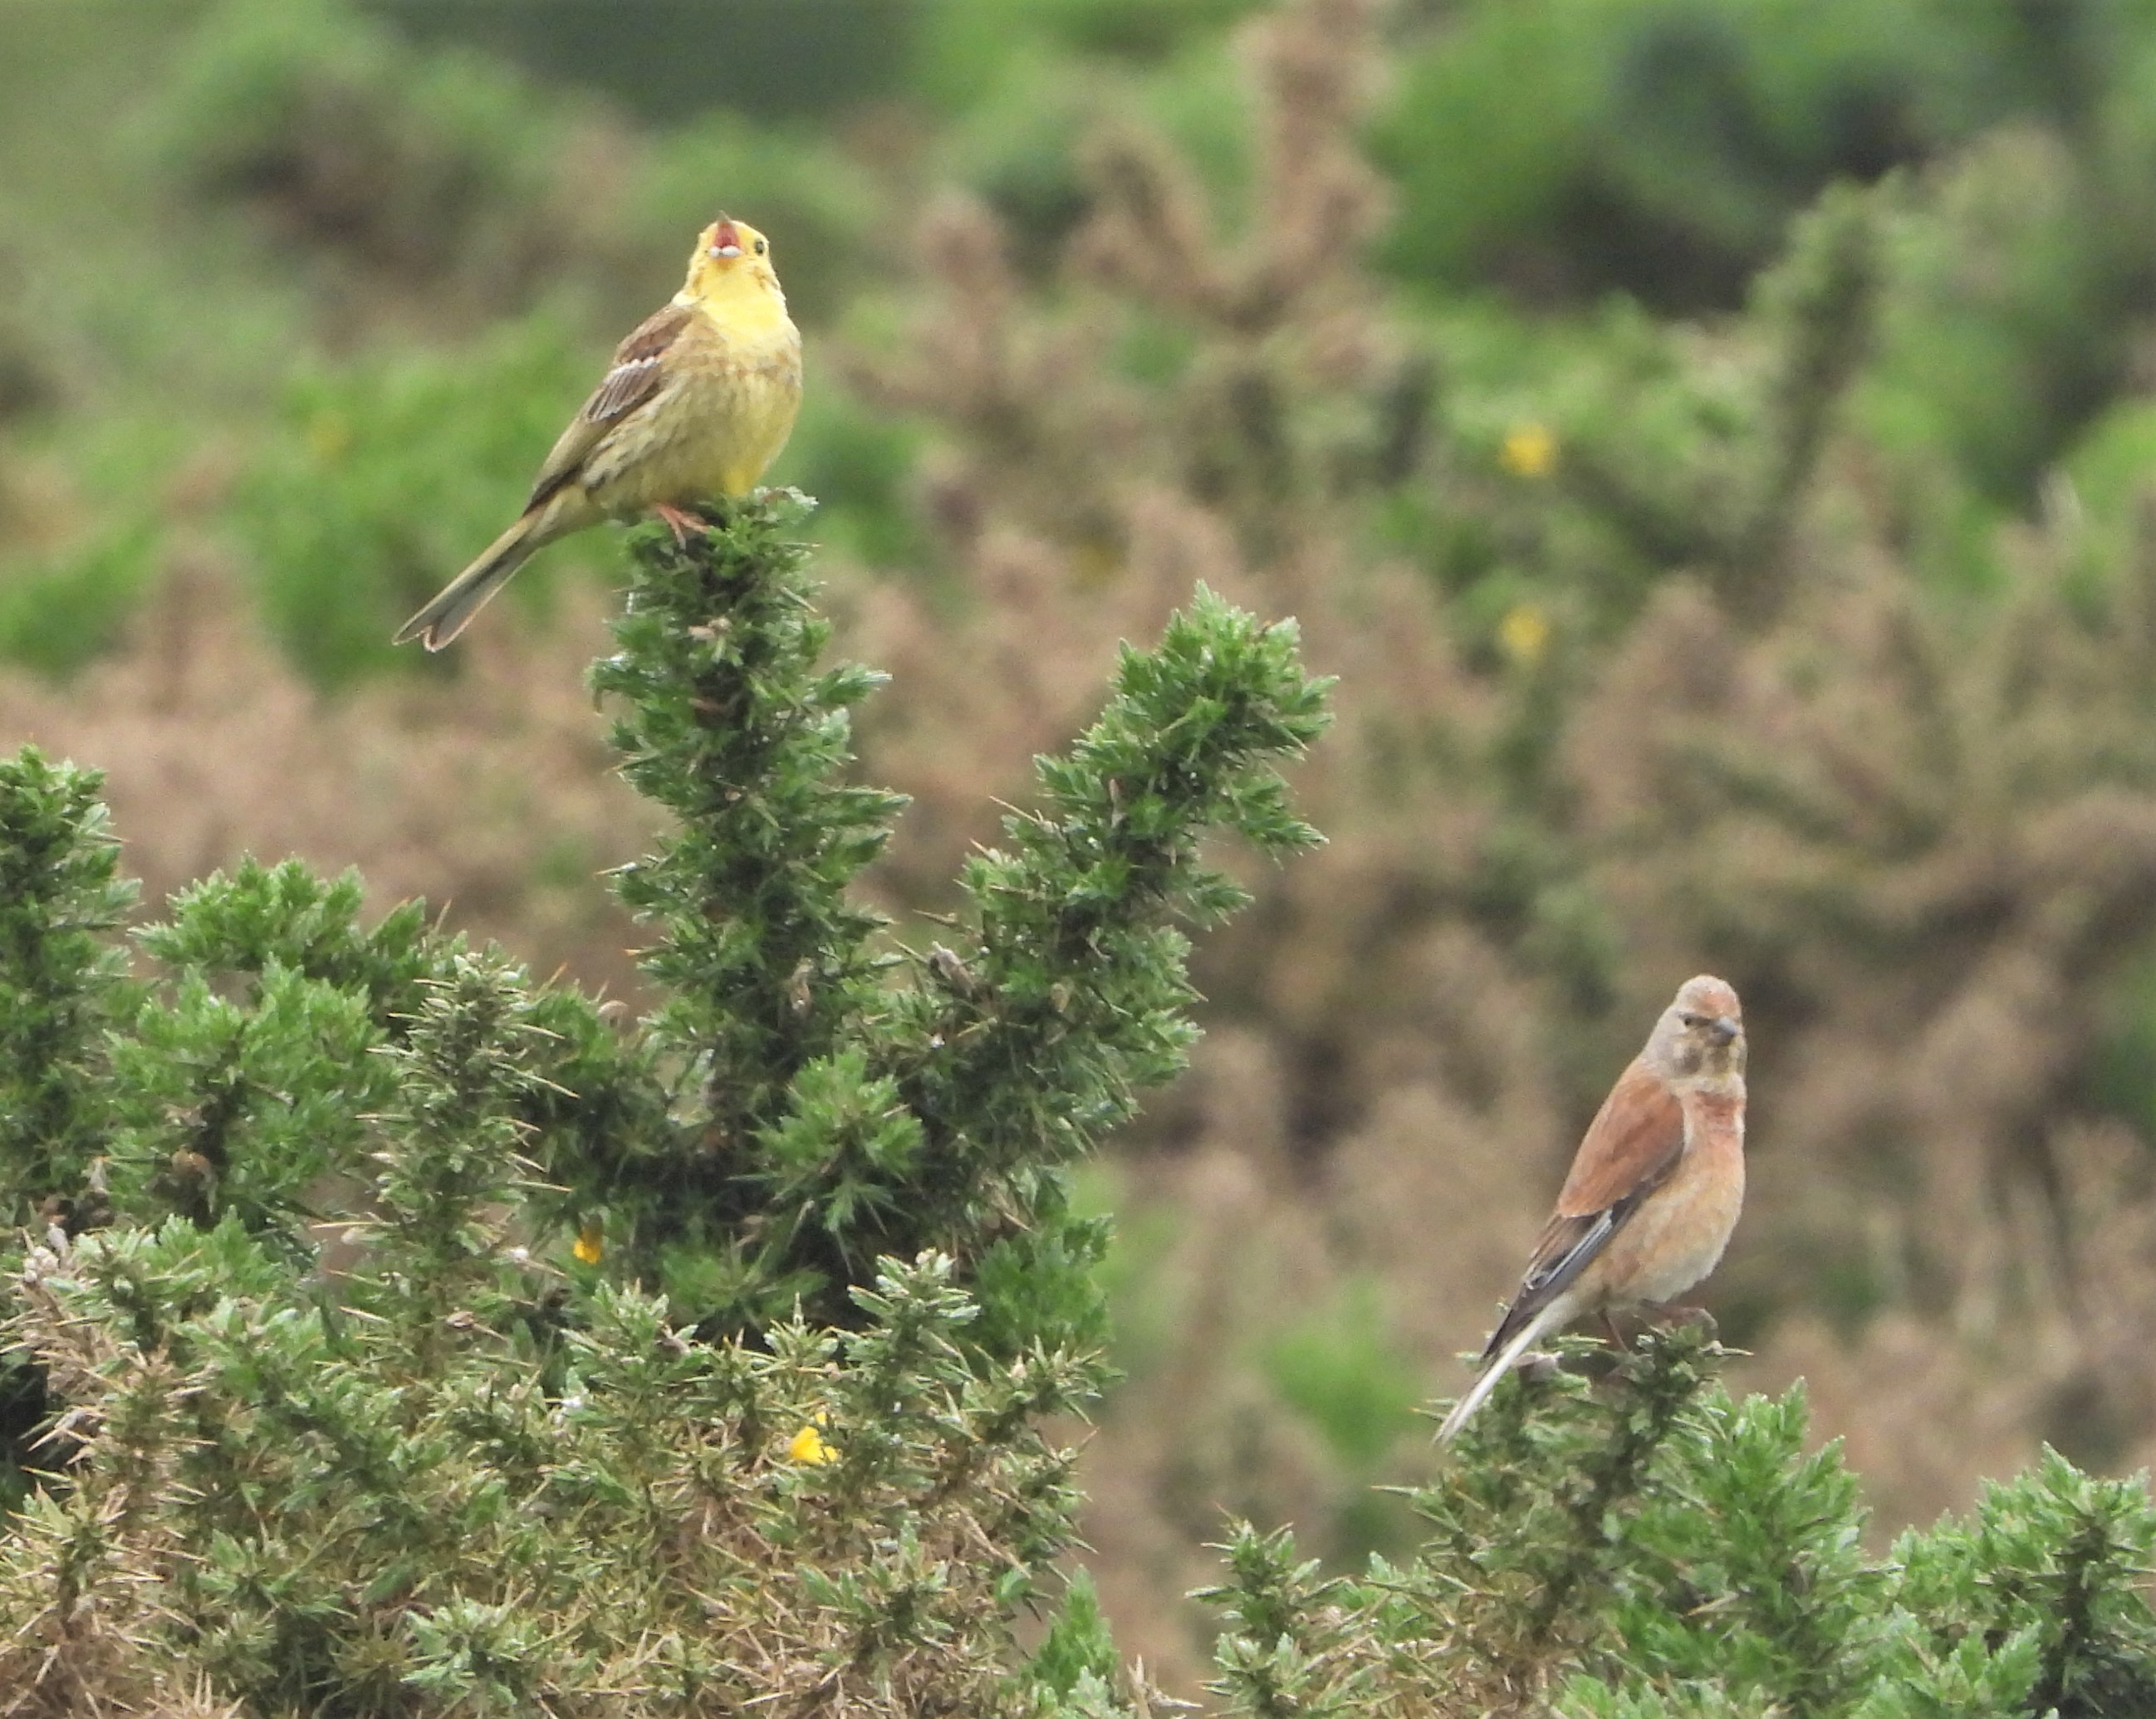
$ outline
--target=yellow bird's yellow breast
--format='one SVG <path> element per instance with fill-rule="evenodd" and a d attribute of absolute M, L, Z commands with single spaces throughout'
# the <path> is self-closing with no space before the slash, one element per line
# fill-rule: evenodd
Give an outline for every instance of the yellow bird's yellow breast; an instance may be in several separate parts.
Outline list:
<path fill-rule="evenodd" d="M 682 504 L 715 495 L 740 495 L 752 489 L 783 449 L 796 419 L 803 382 L 798 331 L 782 311 L 759 327 L 722 329 L 701 311 L 667 351 L 668 377 L 658 396 L 614 433 L 588 463 L 583 482 L 593 501 L 608 511 L 628 513 L 660 503 Z"/>

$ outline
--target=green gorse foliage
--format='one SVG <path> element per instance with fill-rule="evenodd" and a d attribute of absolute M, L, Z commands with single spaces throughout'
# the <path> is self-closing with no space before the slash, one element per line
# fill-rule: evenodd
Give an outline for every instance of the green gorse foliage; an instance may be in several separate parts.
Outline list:
<path fill-rule="evenodd" d="M 971 909 L 927 952 L 884 952 L 877 917 L 849 899 L 846 887 L 880 848 L 897 800 L 837 777 L 848 758 L 848 711 L 879 678 L 855 665 L 817 668 L 829 629 L 808 608 L 798 546 L 783 539 L 793 502 L 740 514 L 706 555 L 681 558 L 654 531 L 645 541 L 616 655 L 598 665 L 594 685 L 623 700 L 617 736 L 631 781 L 680 816 L 678 835 L 619 880 L 624 898 L 659 930 L 647 965 L 670 997 L 652 1023 L 650 1075 L 665 1093 L 639 1148 L 593 1170 L 550 1163 L 712 1329 L 750 1329 L 795 1305 L 839 1323 L 880 1257 L 944 1250 L 978 1275 L 988 1347 L 1003 1354 L 1098 1330 L 1098 1300 L 1084 1273 L 1103 1243 L 1101 1226 L 1068 1216 L 1060 1169 L 1134 1112 L 1137 1092 L 1178 1070 L 1192 1034 L 1182 921 L 1208 924 L 1241 904 L 1241 890 L 1199 858 L 1208 831 L 1231 830 L 1263 854 L 1291 854 L 1317 839 L 1291 812 L 1271 761 L 1296 754 L 1323 726 L 1323 689 L 1300 670 L 1292 624 L 1261 626 L 1203 591 L 1152 653 L 1126 652 L 1108 708 L 1067 755 L 1040 762 L 1039 804 L 1005 820 L 1007 846 L 974 856 L 962 880 Z M 910 969 L 911 984 L 887 983 L 894 962 Z"/>
<path fill-rule="evenodd" d="M 0 1714 L 684 1715 L 742 1711 L 1131 1716 L 1155 1711 L 1153 1692 L 1120 1661 L 1091 1584 L 1075 1581 L 1030 1655 L 1017 1638 L 1075 1539 L 1074 1453 L 1043 1430 L 1101 1392 L 1100 1224 L 1073 1214 L 1065 1172 L 1179 1065 L 1193 1034 L 1184 930 L 1232 912 L 1242 894 L 1202 858 L 1213 832 L 1284 855 L 1312 844 L 1277 773 L 1322 727 L 1325 688 L 1302 672 L 1291 625 L 1263 625 L 1202 590 L 1151 651 L 1125 649 L 1105 709 L 964 871 L 964 905 L 925 951 L 903 947 L 850 894 L 900 803 L 848 779 L 850 713 L 877 677 L 824 656 L 793 495 L 737 505 L 697 541 L 640 532 L 617 650 L 596 671 L 631 779 L 677 814 L 671 835 L 617 882 L 648 925 L 659 1006 L 639 1022 L 430 927 L 418 903 L 366 923 L 359 881 L 249 863 L 186 890 L 126 947 L 126 890 L 91 775 L 26 752 L 0 769 L 7 1244 L 0 1408 L 12 1512 L 0 1532 Z M 1301 1557 L 1287 1529 L 1230 1528 L 1214 1689 L 1229 1713 L 1286 1715 L 2106 1716 L 2156 1707 L 2156 1626 L 2144 1588 L 2156 1519 L 2144 1480 L 2094 1480 L 2056 1456 L 1878 1557 L 1837 1450 L 1808 1450 L 1803 1396 L 1732 1398 L 1711 1340 L 1679 1328 L 1604 1367 L 1509 1382 L 1434 1481 L 1406 1493 L 1422 1546 L 1348 1576 Z"/>
<path fill-rule="evenodd" d="M 648 963 L 665 998 L 647 1021 L 617 1024 L 592 1000 L 432 929 L 417 903 L 366 925 L 358 881 L 251 864 L 187 890 L 136 937 L 139 977 L 117 932 L 128 901 L 92 777 L 26 752 L 0 772 L 0 854 L 7 896 L 5 1403 L 17 1509 L 0 1535 L 0 1711 L 697 1713 L 762 1705 L 880 1712 L 1107 1711 L 1116 1667 L 1103 1623 L 1081 1588 L 1034 1670 L 1011 1634 L 1073 1537 L 1072 1457 L 1041 1433 L 1102 1388 L 1099 1302 L 1086 1272 L 1104 1230 L 1070 1216 L 1062 1171 L 1178 1067 L 1193 1033 L 1179 919 L 1208 922 L 1240 897 L 1197 856 L 1214 829 L 1282 854 L 1313 843 L 1274 771 L 1322 727 L 1323 689 L 1301 671 L 1291 626 L 1263 626 L 1203 593 L 1153 653 L 1126 652 L 1108 707 L 966 879 L 973 908 L 926 955 L 890 948 L 847 888 L 882 843 L 897 799 L 845 782 L 849 711 L 878 677 L 820 661 L 829 629 L 811 609 L 796 497 L 740 505 L 698 542 L 643 534 L 618 652 L 598 669 L 631 780 L 678 813 L 675 833 L 618 883 L 654 931 Z"/>
<path fill-rule="evenodd" d="M 28 1222 L 33 1208 L 87 1188 L 87 1168 L 102 1143 L 106 1121 L 93 1076 L 104 1016 L 120 1004 L 125 962 L 109 939 L 133 901 L 133 891 L 117 875 L 118 848 L 97 795 L 97 776 L 51 762 L 31 747 L 0 766 L 0 1205 L 14 1224 Z"/>
<path fill-rule="evenodd" d="M 1224 1615 L 1214 1687 L 1231 1712 L 1256 1714 L 1551 1712 L 1598 1719 L 1692 1719 L 1730 1716 L 2121 1715 L 2148 1710 L 2156 1655 L 2145 1578 L 2156 1517 L 2144 1478 L 2093 1480 L 2052 1452 L 2015 1481 L 1990 1486 L 1969 1516 L 1902 1535 L 1883 1559 L 1866 1553 L 1859 1489 L 1835 1446 L 1809 1452 L 1801 1386 L 1780 1399 L 1732 1398 L 1715 1379 L 1720 1350 L 1683 1328 L 1646 1338 L 1594 1384 L 1574 1372 L 1503 1389 L 1436 1481 L 1410 1494 L 1428 1536 L 1418 1554 L 1397 1564 L 1377 1557 L 1360 1578 L 1329 1578 L 1297 1556 L 1291 1537 L 1238 1524 L 1226 1545 L 1229 1579 L 1204 1595 Z M 1570 1339 L 1561 1346 L 1576 1360 L 1599 1350 Z"/>

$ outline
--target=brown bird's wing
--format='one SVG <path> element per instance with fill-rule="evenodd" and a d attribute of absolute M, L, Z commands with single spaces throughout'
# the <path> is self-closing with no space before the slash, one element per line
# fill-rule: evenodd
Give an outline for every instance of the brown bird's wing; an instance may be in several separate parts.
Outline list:
<path fill-rule="evenodd" d="M 1485 1360 L 1494 1355 L 1533 1317 L 1573 1283 L 1638 1207 L 1673 1171 L 1682 1152 L 1685 1134 L 1682 1105 L 1661 1077 L 1636 1061 L 1620 1076 L 1584 1137 L 1553 1211 L 1536 1245 L 1517 1292 L 1483 1352 Z"/>
<path fill-rule="evenodd" d="M 670 303 L 643 321 L 618 347 L 608 372 L 555 444 L 536 479 L 525 511 L 535 509 L 574 478 L 607 432 L 656 395 L 663 379 L 665 355 L 696 314 L 688 307 Z"/>

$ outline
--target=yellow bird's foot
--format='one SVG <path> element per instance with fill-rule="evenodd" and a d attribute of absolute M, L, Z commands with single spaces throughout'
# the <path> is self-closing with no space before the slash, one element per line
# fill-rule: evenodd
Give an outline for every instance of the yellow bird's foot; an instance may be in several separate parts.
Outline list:
<path fill-rule="evenodd" d="M 695 514 L 665 503 L 654 504 L 651 511 L 670 526 L 678 547 L 685 549 L 692 535 L 700 533 L 706 529 L 706 522 Z"/>

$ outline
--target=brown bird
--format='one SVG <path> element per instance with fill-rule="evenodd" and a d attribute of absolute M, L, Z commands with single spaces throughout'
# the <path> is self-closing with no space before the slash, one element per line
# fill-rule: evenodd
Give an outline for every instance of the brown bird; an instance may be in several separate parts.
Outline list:
<path fill-rule="evenodd" d="M 1725 981 L 1702 975 L 1686 982 L 1656 1025 L 1644 1049 L 1620 1078 L 1586 1131 L 1515 1296 L 1481 1355 L 1482 1375 L 1449 1414 L 1435 1437 L 1440 1444 L 1450 1440 L 1540 1335 L 1589 1313 L 1670 1300 L 1702 1280 L 1719 1261 L 1737 1220 L 1743 1200 L 1746 1047 L 1738 996 Z"/>
<path fill-rule="evenodd" d="M 521 516 L 465 571 L 403 626 L 395 642 L 421 639 L 430 651 L 449 644 L 508 577 L 536 550 L 563 536 L 608 519 L 649 511 L 666 520 L 681 542 L 700 523 L 682 507 L 706 497 L 747 494 L 783 447 L 793 424 L 802 393 L 801 346 L 762 233 L 723 216 L 701 233 L 682 290 L 621 342 L 606 376 L 548 454 Z"/>

